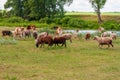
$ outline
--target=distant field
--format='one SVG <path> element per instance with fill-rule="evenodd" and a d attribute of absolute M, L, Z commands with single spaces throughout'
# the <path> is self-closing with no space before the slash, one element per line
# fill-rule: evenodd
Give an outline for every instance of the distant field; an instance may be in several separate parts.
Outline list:
<path fill-rule="evenodd" d="M 94 12 L 68 12 L 64 15 L 96 15 L 96 13 Z M 104 12 L 100 14 L 105 15 L 113 15 L 111 16 L 116 15 L 118 15 L 116 16 L 120 15 L 120 12 Z"/>
<path fill-rule="evenodd" d="M 76 18 L 80 18 L 84 20 L 86 20 L 97 21 L 98 18 L 97 17 L 96 13 L 92 12 L 68 12 L 64 15 L 69 16 Z M 107 20 L 111 20 L 120 21 L 120 12 L 103 12 L 105 13 L 101 13 L 102 20 L 106 21 Z"/>

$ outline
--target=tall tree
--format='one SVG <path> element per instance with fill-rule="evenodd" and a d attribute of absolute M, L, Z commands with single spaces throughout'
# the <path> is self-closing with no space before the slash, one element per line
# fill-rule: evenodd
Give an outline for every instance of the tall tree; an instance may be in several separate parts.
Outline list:
<path fill-rule="evenodd" d="M 13 13 L 14 13 L 15 16 L 23 17 L 23 18 L 31 20 L 38 20 L 42 18 L 48 17 L 49 18 L 53 18 L 57 16 L 63 16 L 64 14 L 64 5 L 67 4 L 71 4 L 73 0 L 7 0 L 6 4 L 4 5 L 6 9 L 9 8 L 11 8 L 10 12 Z"/>
<path fill-rule="evenodd" d="M 11 8 L 11 12 L 12 10 L 15 16 L 23 17 L 23 9 L 22 11 L 23 7 L 22 1 L 24 0 L 7 0 L 6 4 L 3 6 L 6 8 Z"/>
<path fill-rule="evenodd" d="M 102 21 L 101 17 L 101 13 L 100 8 L 101 10 L 104 6 L 106 2 L 106 0 L 90 0 L 90 2 L 92 5 L 92 6 L 97 14 L 98 18 L 98 22 L 101 23 Z"/>

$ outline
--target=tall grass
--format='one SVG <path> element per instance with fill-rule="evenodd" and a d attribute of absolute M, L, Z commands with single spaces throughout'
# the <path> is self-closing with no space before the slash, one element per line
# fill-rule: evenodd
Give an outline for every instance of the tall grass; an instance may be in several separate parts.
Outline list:
<path fill-rule="evenodd" d="M 13 39 L 5 38 L 0 38 L 0 45 L 11 44 L 17 44 L 17 40 Z"/>

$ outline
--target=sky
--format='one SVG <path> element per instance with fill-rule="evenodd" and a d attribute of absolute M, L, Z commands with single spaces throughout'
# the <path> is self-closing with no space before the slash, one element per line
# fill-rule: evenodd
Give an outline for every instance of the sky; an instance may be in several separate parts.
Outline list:
<path fill-rule="evenodd" d="M 73 0 L 73 2 L 70 6 L 66 6 L 64 7 L 66 11 L 72 11 L 85 12 L 93 12 L 94 10 L 91 6 L 89 2 L 89 0 Z M 103 9 L 101 9 L 101 12 L 120 12 L 120 0 L 107 0 L 107 1 Z M 0 9 L 4 9 L 4 5 L 7 0 L 0 0 Z"/>

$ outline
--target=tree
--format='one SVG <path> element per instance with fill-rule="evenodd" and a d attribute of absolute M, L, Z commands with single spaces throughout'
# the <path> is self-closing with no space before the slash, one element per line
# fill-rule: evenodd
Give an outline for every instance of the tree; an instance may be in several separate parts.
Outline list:
<path fill-rule="evenodd" d="M 7 0 L 6 4 L 4 5 L 5 9 L 10 8 L 11 8 L 11 10 L 14 14 L 13 15 L 21 17 L 23 17 L 23 6 L 22 1 L 24 0 Z"/>
<path fill-rule="evenodd" d="M 30 20 L 39 20 L 39 19 L 47 17 L 52 19 L 56 17 L 57 16 L 62 16 L 63 18 L 64 12 L 64 5 L 67 4 L 71 4 L 73 0 L 7 0 L 7 1 L 4 6 L 5 6 L 6 10 L 8 8 L 10 8 L 10 12 L 16 16 L 22 17 L 22 18 Z"/>
<path fill-rule="evenodd" d="M 101 23 L 102 21 L 101 17 L 101 13 L 100 8 L 101 10 L 104 6 L 106 2 L 106 0 L 90 0 L 90 2 L 92 5 L 92 6 L 97 14 L 98 18 L 98 22 Z"/>

